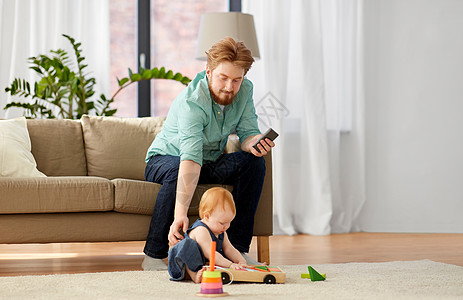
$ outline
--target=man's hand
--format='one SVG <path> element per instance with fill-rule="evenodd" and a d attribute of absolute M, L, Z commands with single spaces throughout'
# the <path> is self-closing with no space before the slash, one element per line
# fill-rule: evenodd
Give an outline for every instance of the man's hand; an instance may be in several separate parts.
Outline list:
<path fill-rule="evenodd" d="M 201 168 L 199 164 L 190 160 L 185 160 L 180 162 L 178 177 L 174 215 L 174 221 L 170 227 L 168 238 L 169 241 L 172 246 L 176 244 L 184 238 L 180 230 L 184 233 L 187 231 L 189 224 L 189 220 L 187 215 L 191 200 L 197 185 Z"/>
<path fill-rule="evenodd" d="M 268 138 L 260 142 L 257 146 L 259 148 L 260 152 L 256 150 L 252 146 L 253 144 L 259 140 L 262 136 L 262 134 L 259 135 L 251 136 L 245 139 L 245 140 L 242 144 L 242 150 L 249 152 L 258 157 L 261 157 L 267 154 L 271 149 L 271 148 L 275 146 L 275 143 L 269 139 Z"/>
<path fill-rule="evenodd" d="M 175 219 L 170 228 L 168 236 L 168 239 L 171 245 L 172 246 L 176 244 L 181 240 L 184 238 L 183 234 L 179 231 L 182 230 L 184 234 L 187 230 L 189 225 L 189 219 L 186 217 L 182 218 Z"/>

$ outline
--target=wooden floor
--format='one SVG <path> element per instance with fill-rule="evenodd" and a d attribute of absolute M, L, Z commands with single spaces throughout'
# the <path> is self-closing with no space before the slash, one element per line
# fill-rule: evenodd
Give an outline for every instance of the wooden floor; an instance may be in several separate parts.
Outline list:
<path fill-rule="evenodd" d="M 272 265 L 302 264 L 308 265 L 313 264 L 359 262 L 382 262 L 400 260 L 417 260 L 426 259 L 463 266 L 463 234 L 403 234 L 381 233 L 350 233 L 324 236 L 299 235 L 295 236 L 276 236 L 270 237 L 270 253 Z M 12 276 L 25 275 L 123 271 L 130 270 L 141 270 L 141 264 L 143 256 L 142 250 L 145 242 L 123 242 L 119 243 L 79 243 L 57 244 L 0 244 L 0 276 Z M 250 257 L 256 257 L 255 240 L 251 247 Z"/>

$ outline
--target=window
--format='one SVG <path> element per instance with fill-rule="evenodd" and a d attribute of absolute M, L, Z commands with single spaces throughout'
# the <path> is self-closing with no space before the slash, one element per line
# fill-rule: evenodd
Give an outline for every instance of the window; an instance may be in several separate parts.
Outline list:
<path fill-rule="evenodd" d="M 205 69 L 205 62 L 196 60 L 194 56 L 200 20 L 203 13 L 207 12 L 228 11 L 228 0 L 157 0 L 151 2 L 151 41 L 150 46 L 151 50 L 150 67 L 164 67 L 168 70 L 171 69 L 174 73 L 179 72 L 192 79 L 199 72 Z M 138 0 L 133 0 L 110 0 L 111 52 L 111 96 L 117 91 L 118 87 L 116 77 L 120 78 L 128 76 L 127 70 L 129 67 L 134 71 L 138 70 L 137 57 L 137 18 Z M 184 87 L 181 83 L 169 80 L 151 80 L 151 116 L 166 116 L 173 100 Z M 134 117 L 138 115 L 138 87 L 134 84 L 117 95 L 113 107 L 118 109 L 117 116 Z"/>
<path fill-rule="evenodd" d="M 191 0 L 187 1 L 183 0 L 151 0 L 151 67 L 159 67 L 163 66 L 167 69 L 171 69 L 174 73 L 179 72 L 193 80 L 197 73 L 205 69 L 205 62 L 194 59 L 196 47 L 198 31 L 202 14 L 208 12 L 227 11 L 228 0 Z M 156 116 L 166 116 L 172 102 L 178 94 L 185 87 L 181 83 L 169 80 L 152 80 L 151 85 L 151 115 Z"/>
<path fill-rule="evenodd" d="M 110 57 L 111 64 L 110 68 L 111 94 L 112 96 L 119 88 L 116 78 L 128 77 L 128 67 L 135 71 L 138 69 L 137 64 L 137 0 L 113 0 L 109 1 L 110 9 Z M 134 84 L 125 89 L 116 97 L 112 107 L 118 109 L 116 115 L 122 117 L 133 117 L 137 116 L 137 86 Z"/>

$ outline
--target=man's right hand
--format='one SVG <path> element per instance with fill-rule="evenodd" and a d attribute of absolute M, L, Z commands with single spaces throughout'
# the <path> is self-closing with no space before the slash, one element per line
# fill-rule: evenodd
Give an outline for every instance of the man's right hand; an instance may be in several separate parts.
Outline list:
<path fill-rule="evenodd" d="M 180 218 L 174 219 L 174 221 L 170 227 L 169 233 L 168 235 L 168 239 L 171 245 L 172 246 L 176 244 L 185 237 L 183 235 L 180 231 L 182 229 L 184 234 L 187 230 L 189 225 L 189 219 L 186 217 L 182 217 L 184 218 Z"/>
<path fill-rule="evenodd" d="M 168 239 L 172 247 L 185 237 L 182 235 L 187 231 L 189 224 L 189 220 L 187 216 L 188 211 L 192 197 L 197 186 L 198 181 L 201 169 L 201 165 L 191 160 L 184 160 L 180 162 L 178 177 L 175 208 L 174 213 L 174 221 L 170 227 Z M 181 229 L 184 233 L 179 233 Z"/>

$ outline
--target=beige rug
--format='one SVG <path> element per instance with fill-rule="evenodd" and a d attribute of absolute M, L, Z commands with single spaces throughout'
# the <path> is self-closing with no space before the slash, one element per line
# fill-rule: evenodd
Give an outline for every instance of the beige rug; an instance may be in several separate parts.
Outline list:
<path fill-rule="evenodd" d="M 463 267 L 426 260 L 421 261 L 376 263 L 357 263 L 312 265 L 318 272 L 327 274 L 327 281 L 312 282 L 308 279 L 301 279 L 300 273 L 307 273 L 307 265 L 279 266 L 287 274 L 287 283 L 274 285 L 243 283 L 234 283 L 224 286 L 224 291 L 229 293 L 228 297 L 218 299 L 382 299 L 463 299 Z M 0 277 L 0 299 L 190 299 L 202 299 L 194 295 L 200 290 L 200 285 L 189 282 L 170 282 L 167 271 L 152 272 L 132 271 L 128 272 L 96 273 L 63 275 Z"/>

